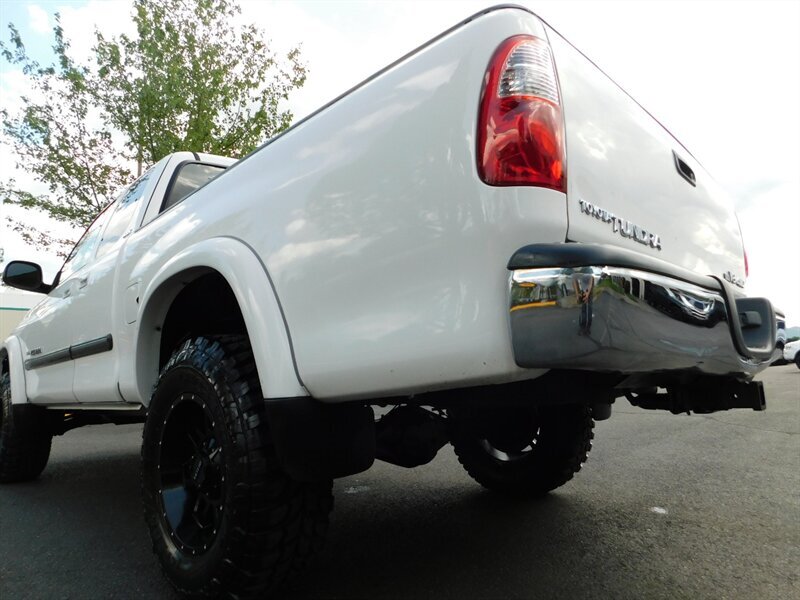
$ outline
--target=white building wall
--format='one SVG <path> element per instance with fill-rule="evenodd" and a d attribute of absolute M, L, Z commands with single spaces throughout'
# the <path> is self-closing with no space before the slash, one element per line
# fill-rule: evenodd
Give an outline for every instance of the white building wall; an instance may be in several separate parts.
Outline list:
<path fill-rule="evenodd" d="M 4 286 L 0 286 L 0 340 L 5 339 L 19 323 L 27 311 L 36 304 L 40 300 L 42 296 L 38 294 L 28 293 L 16 290 L 12 290 Z"/>

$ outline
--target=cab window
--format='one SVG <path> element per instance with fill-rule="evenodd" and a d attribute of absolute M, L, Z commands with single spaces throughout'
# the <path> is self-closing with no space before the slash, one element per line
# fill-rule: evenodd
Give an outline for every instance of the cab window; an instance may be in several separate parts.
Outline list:
<path fill-rule="evenodd" d="M 110 215 L 113 211 L 113 203 L 105 208 L 89 227 L 71 251 L 60 272 L 58 281 L 65 281 L 73 274 L 85 266 L 91 259 L 97 246 L 99 239 L 104 227 L 107 222 Z"/>
<path fill-rule="evenodd" d="M 127 188 L 120 195 L 115 202 L 114 208 L 97 249 L 97 258 L 107 254 L 129 231 L 136 207 L 143 196 L 153 170 L 151 169 L 143 175 Z"/>
<path fill-rule="evenodd" d="M 226 168 L 219 166 L 190 162 L 184 164 L 177 169 L 167 191 L 164 202 L 161 208 L 162 212 L 178 203 L 193 192 L 206 184 L 223 172 Z"/>

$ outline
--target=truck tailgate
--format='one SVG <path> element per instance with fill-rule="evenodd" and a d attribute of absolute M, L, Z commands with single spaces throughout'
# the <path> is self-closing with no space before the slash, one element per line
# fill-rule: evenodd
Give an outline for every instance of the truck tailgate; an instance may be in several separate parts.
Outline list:
<path fill-rule="evenodd" d="M 745 262 L 739 225 L 732 204 L 721 188 L 671 134 L 597 67 L 556 32 L 547 28 L 560 82 L 566 131 L 568 212 L 569 218 L 568 239 L 572 241 L 611 244 L 638 250 L 703 275 L 716 275 L 742 285 L 745 277 Z"/>

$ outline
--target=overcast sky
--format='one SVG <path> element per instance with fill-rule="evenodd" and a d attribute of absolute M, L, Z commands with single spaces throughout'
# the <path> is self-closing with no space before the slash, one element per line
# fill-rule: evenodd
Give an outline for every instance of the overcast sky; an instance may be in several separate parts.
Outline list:
<path fill-rule="evenodd" d="M 765 295 L 786 312 L 790 324 L 800 325 L 800 42 L 800 2 L 643 1 L 617 2 L 563 0 L 555 2 L 517 2 L 533 9 L 602 68 L 668 128 L 731 194 L 736 204 L 750 262 L 749 296 Z M 493 2 L 288 2 L 242 1 L 244 19 L 259 24 L 280 50 L 301 43 L 309 69 L 308 83 L 289 103 L 298 119 L 451 25 L 489 5 Z M 15 22 L 32 54 L 46 60 L 52 40 L 53 13 L 58 12 L 77 57 L 88 56 L 95 26 L 107 35 L 131 30 L 129 1 L 0 0 L 0 26 Z M 26 87 L 22 75 L 3 63 L 0 67 L 0 105 L 13 108 Z M 0 224 L 0 245 L 6 248 L 6 258 L 35 258 L 55 271 L 58 261 L 22 247 L 16 236 Z M 0 149 L 0 177 L 5 178 L 13 171 L 13 155 Z M 16 174 L 17 181 L 25 181 L 25 174 Z"/>

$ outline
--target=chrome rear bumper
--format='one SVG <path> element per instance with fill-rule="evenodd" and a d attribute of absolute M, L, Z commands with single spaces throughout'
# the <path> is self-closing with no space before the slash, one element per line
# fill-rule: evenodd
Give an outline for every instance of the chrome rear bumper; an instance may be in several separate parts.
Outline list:
<path fill-rule="evenodd" d="M 533 368 L 554 368 L 614 372 L 626 374 L 685 371 L 714 375 L 732 375 L 740 379 L 748 379 L 768 365 L 770 361 L 743 355 L 741 351 L 742 323 L 751 312 L 732 299 L 722 282 L 715 291 L 683 280 L 643 270 L 618 266 L 587 266 L 516 268 L 510 266 L 510 322 L 515 360 L 519 366 Z M 774 331 L 771 346 L 767 335 L 763 346 L 774 349 Z M 769 301 L 757 299 L 769 308 Z"/>

